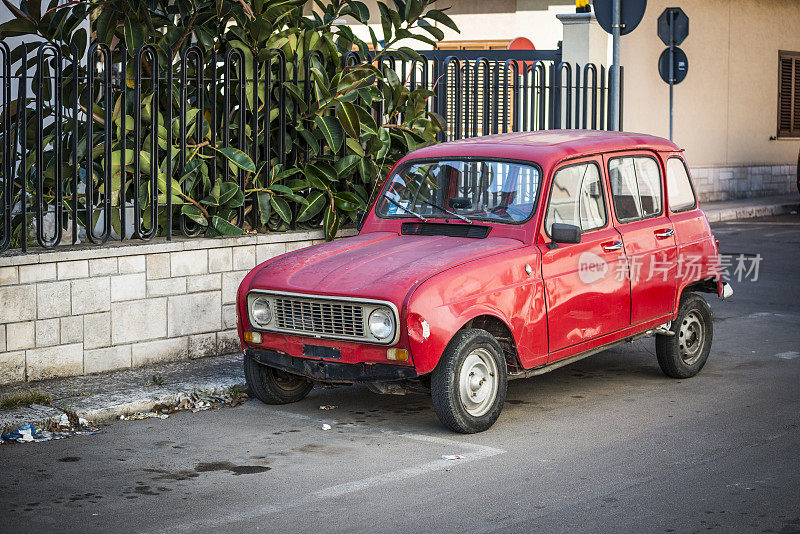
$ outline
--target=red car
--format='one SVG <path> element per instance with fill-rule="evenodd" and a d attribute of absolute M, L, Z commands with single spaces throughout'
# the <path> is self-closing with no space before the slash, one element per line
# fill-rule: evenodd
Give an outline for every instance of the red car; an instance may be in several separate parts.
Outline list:
<path fill-rule="evenodd" d="M 595 131 L 553 131 L 496 135 L 436 145 L 413 152 L 397 163 L 364 220 L 358 235 L 284 254 L 255 267 L 239 287 L 237 309 L 247 382 L 256 396 L 267 404 L 298 402 L 317 384 L 365 383 L 376 392 L 399 393 L 407 390 L 429 392 L 439 420 L 456 432 L 471 433 L 488 429 L 498 418 L 505 400 L 507 380 L 541 374 L 632 339 L 655 335 L 658 364 L 669 377 L 686 378 L 698 374 L 708 358 L 713 334 L 712 312 L 700 292 L 729 296 L 733 291 L 720 280 L 718 243 L 697 203 L 682 151 L 670 141 L 646 135 Z"/>

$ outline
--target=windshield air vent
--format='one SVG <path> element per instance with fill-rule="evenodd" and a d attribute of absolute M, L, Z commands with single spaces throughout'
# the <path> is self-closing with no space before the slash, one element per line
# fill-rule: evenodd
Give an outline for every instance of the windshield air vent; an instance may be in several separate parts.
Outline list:
<path fill-rule="evenodd" d="M 492 227 L 472 224 L 423 223 L 404 222 L 401 228 L 401 234 L 406 235 L 439 236 L 479 238 L 480 239 L 487 237 L 491 228 Z"/>

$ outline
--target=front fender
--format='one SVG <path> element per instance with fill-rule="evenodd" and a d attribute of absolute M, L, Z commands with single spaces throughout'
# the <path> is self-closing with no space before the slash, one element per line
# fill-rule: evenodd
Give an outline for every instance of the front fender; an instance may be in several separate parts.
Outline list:
<path fill-rule="evenodd" d="M 407 299 L 405 308 L 409 347 L 418 373 L 425 374 L 434 370 L 450 339 L 470 320 L 483 315 L 490 315 L 502 321 L 511 332 L 523 367 L 532 367 L 547 357 L 547 337 L 545 309 L 538 248 L 528 246 L 457 266 L 446 270 L 422 282 Z M 530 267 L 531 273 L 526 272 L 526 266 Z"/>

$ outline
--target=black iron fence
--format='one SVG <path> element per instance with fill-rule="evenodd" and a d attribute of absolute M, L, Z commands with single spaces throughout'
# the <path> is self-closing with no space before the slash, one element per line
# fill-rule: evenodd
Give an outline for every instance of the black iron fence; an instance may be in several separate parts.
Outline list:
<path fill-rule="evenodd" d="M 254 60 L 236 48 L 220 57 L 208 58 L 197 45 L 169 55 L 147 44 L 130 57 L 124 49 L 115 55 L 104 44 L 93 44 L 83 60 L 67 60 L 58 47 L 43 43 L 30 57 L 12 58 L 6 43 L 0 43 L 0 210 L 0 250 L 24 250 L 35 243 L 44 248 L 86 242 L 98 244 L 114 239 L 122 240 L 232 233 L 227 228 L 255 228 L 266 209 L 259 195 L 245 196 L 245 175 L 250 166 L 271 177 L 309 161 L 326 140 L 309 137 L 298 122 L 304 98 L 307 102 L 313 92 L 313 68 L 326 68 L 312 52 L 299 62 L 280 53 Z M 425 51 L 413 62 L 382 56 L 378 67 L 390 66 L 407 87 L 429 89 L 428 109 L 438 112 L 447 122 L 440 141 L 501 132 L 565 128 L 605 129 L 609 125 L 608 76 L 603 66 L 561 64 L 559 51 Z M 399 119 L 388 116 L 379 98 L 367 104 L 377 125 Z M 195 193 L 205 194 L 203 201 L 219 208 L 211 218 L 200 215 Z M 363 61 L 355 52 L 341 56 L 342 66 Z M 286 195 L 304 195 L 304 191 L 286 186 Z M 12 62 L 24 65 L 12 74 Z"/>

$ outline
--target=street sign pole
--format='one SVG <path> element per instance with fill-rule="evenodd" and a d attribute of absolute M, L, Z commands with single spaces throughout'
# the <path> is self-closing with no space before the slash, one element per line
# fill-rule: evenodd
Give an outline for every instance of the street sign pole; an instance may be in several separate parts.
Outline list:
<path fill-rule="evenodd" d="M 612 104 L 613 108 L 611 130 L 615 131 L 619 130 L 620 83 L 619 75 L 620 73 L 620 49 L 621 27 L 621 0 L 613 0 L 612 11 L 612 46 L 613 50 L 612 55 Z"/>
<path fill-rule="evenodd" d="M 660 39 L 667 47 L 659 57 L 659 74 L 663 81 L 669 85 L 669 137 L 672 141 L 674 137 L 674 86 L 685 79 L 688 69 L 688 59 L 683 51 L 679 46 L 689 34 L 689 20 L 682 8 L 675 8 L 666 8 L 658 18 L 657 25 L 657 33 Z"/>
<path fill-rule="evenodd" d="M 669 48 L 670 52 L 669 65 L 669 138 L 671 142 L 673 139 L 673 102 L 674 74 L 674 18 L 671 12 L 670 14 L 671 19 L 670 28 L 670 44 Z"/>
<path fill-rule="evenodd" d="M 608 128 L 613 131 L 619 131 L 621 123 L 621 76 L 620 55 L 621 35 L 625 35 L 633 31 L 641 21 L 646 10 L 647 0 L 593 0 L 594 9 L 598 23 L 605 32 L 612 35 L 612 62 L 610 70 L 611 78 L 608 111 Z"/>

